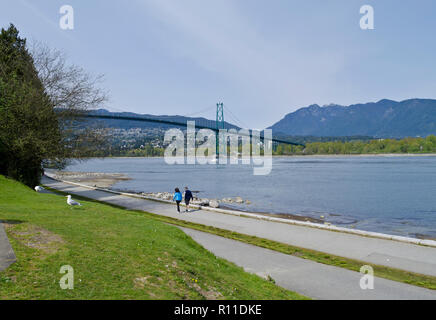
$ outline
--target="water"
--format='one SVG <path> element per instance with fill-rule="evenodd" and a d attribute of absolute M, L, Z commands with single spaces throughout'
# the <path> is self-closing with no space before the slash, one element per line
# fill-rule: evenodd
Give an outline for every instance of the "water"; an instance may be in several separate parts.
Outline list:
<path fill-rule="evenodd" d="M 428 237 L 436 237 L 436 157 L 415 157 L 402 156 L 398 157 L 282 157 L 273 159 L 273 170 L 269 176 L 254 176 L 252 167 L 247 165 L 230 165 L 226 166 L 212 165 L 167 165 L 162 158 L 127 158 L 93 159 L 85 162 L 72 164 L 65 170 L 72 171 L 107 172 L 126 173 L 132 180 L 119 182 L 112 188 L 142 192 L 154 192 L 173 191 L 175 186 L 181 188 L 187 185 L 193 190 L 201 191 L 198 196 L 213 199 L 238 196 L 251 201 L 251 205 L 232 205 L 239 209 L 259 212 L 288 213 L 317 218 L 324 216 L 327 221 L 337 225 L 371 231 L 408 236 L 426 235 Z"/>

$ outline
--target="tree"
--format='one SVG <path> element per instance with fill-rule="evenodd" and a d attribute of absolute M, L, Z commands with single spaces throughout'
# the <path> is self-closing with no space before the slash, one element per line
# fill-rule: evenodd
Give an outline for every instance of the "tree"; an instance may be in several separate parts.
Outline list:
<path fill-rule="evenodd" d="M 55 156 L 61 140 L 61 136 L 56 116 L 52 107 L 49 97 L 45 94 L 43 86 L 33 65 L 33 60 L 26 47 L 26 40 L 19 37 L 17 29 L 11 24 L 7 30 L 2 29 L 0 35 L 0 138 L 2 165 L 2 173 L 21 181 L 31 186 L 37 183 L 42 172 L 41 162 L 43 158 Z"/>
<path fill-rule="evenodd" d="M 26 40 L 20 37 L 17 29 L 11 24 L 8 29 L 2 29 L 0 35 L 0 173 L 11 177 L 33 187 L 38 184 L 43 171 L 42 162 L 49 161 L 62 166 L 68 158 L 84 155 L 82 151 L 99 145 L 98 137 L 103 137 L 102 133 L 86 132 L 73 133 L 72 127 L 76 118 L 81 115 L 89 108 L 107 99 L 95 86 L 95 82 L 82 69 L 75 67 L 67 67 L 63 58 L 47 51 L 37 51 L 33 56 L 27 49 Z"/>
<path fill-rule="evenodd" d="M 62 129 L 65 155 L 53 163 L 58 167 L 64 167 L 66 159 L 78 159 L 100 153 L 103 149 L 108 148 L 108 130 L 97 123 L 93 125 L 82 116 L 93 109 L 99 108 L 103 103 L 107 101 L 107 93 L 99 87 L 103 80 L 103 75 L 92 76 L 82 68 L 75 65 L 67 64 L 65 54 L 58 50 L 50 48 L 45 44 L 38 42 L 34 42 L 32 48 L 32 54 L 38 75 L 56 111 Z M 80 122 L 86 122 L 86 126 L 80 125 Z"/>

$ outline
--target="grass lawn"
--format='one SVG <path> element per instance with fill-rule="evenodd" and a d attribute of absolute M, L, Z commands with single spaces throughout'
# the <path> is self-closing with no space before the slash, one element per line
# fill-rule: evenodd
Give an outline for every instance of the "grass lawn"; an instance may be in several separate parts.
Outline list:
<path fill-rule="evenodd" d="M 377 265 L 362 261 L 333 255 L 314 250 L 293 246 L 288 244 L 254 236 L 200 224 L 170 217 L 142 211 L 138 210 L 129 210 L 130 214 L 148 217 L 152 219 L 170 224 L 213 234 L 230 239 L 265 248 L 279 252 L 314 261 L 320 263 L 359 272 L 361 267 L 369 264 L 373 267 L 375 274 L 379 277 L 391 280 L 426 288 L 432 290 L 436 290 L 436 277 L 402 270 L 381 265 Z M 94 201 L 94 200 L 82 197 L 75 197 L 81 199 Z M 123 209 L 122 207 L 111 204 L 114 207 Z M 56 190 L 52 191 L 62 193 Z"/>
<path fill-rule="evenodd" d="M 166 222 L 175 225 L 190 228 L 196 230 L 213 234 L 230 239 L 261 247 L 305 259 L 328 265 L 342 268 L 357 272 L 360 272 L 360 268 L 364 265 L 371 265 L 376 276 L 387 279 L 421 287 L 433 290 L 436 290 L 436 277 L 402 270 L 381 265 L 377 265 L 366 262 L 338 256 L 314 250 L 294 246 L 272 240 L 213 227 L 165 216 L 139 211 L 133 211 L 138 214 L 148 216 L 159 221 Z"/>
<path fill-rule="evenodd" d="M 304 299 L 305 297 L 278 287 L 272 282 L 246 272 L 232 263 L 216 257 L 174 226 L 168 225 L 149 216 L 135 214 L 125 210 L 91 201 L 83 201 L 83 207 L 71 209 L 67 206 L 65 197 L 48 194 L 39 194 L 17 182 L 0 176 L 0 219 L 5 222 L 6 230 L 18 260 L 11 267 L 0 273 L 0 300 L 5 299 Z M 74 270 L 74 290 L 62 290 L 58 282 L 61 278 L 60 269 L 64 265 L 71 265 Z"/>

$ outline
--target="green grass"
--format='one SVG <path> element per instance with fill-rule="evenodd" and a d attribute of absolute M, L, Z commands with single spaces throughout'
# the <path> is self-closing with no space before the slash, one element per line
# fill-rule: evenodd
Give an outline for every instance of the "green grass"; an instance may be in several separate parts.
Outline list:
<path fill-rule="evenodd" d="M 6 221 L 6 229 L 18 261 L 0 273 L 0 299 L 278 299 L 304 299 L 305 297 L 276 286 L 273 282 L 245 272 L 241 268 L 210 253 L 177 228 L 160 221 L 154 216 L 122 209 L 92 201 L 83 201 L 84 207 L 71 209 L 66 204 L 66 199 L 57 195 L 39 194 L 16 182 L 0 176 L 0 220 Z M 59 272 L 62 265 L 69 265 L 74 267 L 74 290 L 62 290 L 59 285 L 59 281 L 62 276 Z"/>
<path fill-rule="evenodd" d="M 436 290 L 436 277 L 411 272 L 357 260 L 346 258 L 309 249 L 302 248 L 279 242 L 267 239 L 235 232 L 176 219 L 169 217 L 138 211 L 136 211 L 137 214 L 151 217 L 160 221 L 213 234 L 265 248 L 283 253 L 329 265 L 343 268 L 354 271 L 360 272 L 360 268 L 365 265 L 370 265 L 373 267 L 375 276 L 426 288 Z"/>
<path fill-rule="evenodd" d="M 160 215 L 145 212 L 131 209 L 130 213 L 140 216 L 144 216 L 156 220 L 170 224 L 189 228 L 217 235 L 223 237 L 243 242 L 287 254 L 314 261 L 321 263 L 359 272 L 362 265 L 371 265 L 376 276 L 433 290 L 436 290 L 436 277 L 411 272 L 380 265 L 376 265 L 366 262 L 342 257 L 313 250 L 302 248 L 279 242 L 267 239 L 204 225 Z M 110 205 L 117 208 L 122 208 L 115 205 Z"/>

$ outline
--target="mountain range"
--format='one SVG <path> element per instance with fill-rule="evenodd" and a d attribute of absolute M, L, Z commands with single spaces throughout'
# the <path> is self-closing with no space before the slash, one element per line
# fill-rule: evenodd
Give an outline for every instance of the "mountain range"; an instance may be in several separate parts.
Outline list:
<path fill-rule="evenodd" d="M 331 137 L 354 136 L 369 136 L 381 138 L 425 137 L 431 134 L 436 134 L 436 100 L 428 99 L 408 99 L 400 102 L 384 99 L 377 102 L 344 106 L 334 104 L 325 106 L 311 105 L 288 114 L 281 120 L 270 127 L 274 133 L 291 136 L 313 136 L 318 137 L 327 136 Z"/>
<path fill-rule="evenodd" d="M 320 106 L 316 104 L 305 107 L 288 114 L 281 120 L 269 127 L 273 131 L 274 137 L 311 137 L 311 140 L 315 140 L 319 137 L 367 137 L 386 138 L 425 137 L 431 134 L 436 134 L 436 100 L 430 99 L 410 99 L 399 102 L 386 99 L 375 102 L 345 106 L 333 104 L 325 106 Z M 194 121 L 198 124 L 214 128 L 216 121 L 198 117 L 193 117 L 162 115 L 143 115 L 129 112 L 113 113 L 102 108 L 91 113 L 97 115 L 110 115 L 130 117 L 141 117 L 185 123 L 189 121 Z M 109 119 L 100 120 L 94 119 L 88 119 L 91 123 L 101 122 L 108 127 L 128 130 L 136 128 L 159 129 L 168 129 L 169 125 L 158 123 L 134 121 L 128 121 Z M 240 129 L 235 125 L 225 122 L 225 129 Z"/>

